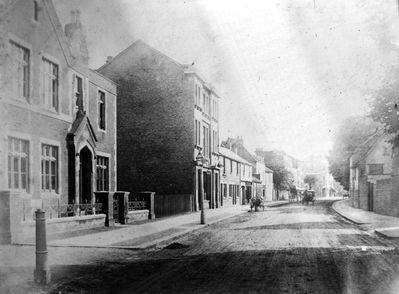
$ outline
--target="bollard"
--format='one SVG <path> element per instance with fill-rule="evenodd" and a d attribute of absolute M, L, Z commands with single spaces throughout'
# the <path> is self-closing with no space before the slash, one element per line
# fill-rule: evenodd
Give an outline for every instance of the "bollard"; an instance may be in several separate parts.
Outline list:
<path fill-rule="evenodd" d="M 34 271 L 34 282 L 41 284 L 46 284 L 50 283 L 51 278 L 50 271 L 48 264 L 48 256 L 46 234 L 46 225 L 45 212 L 39 208 L 35 213 L 36 219 L 36 267 Z"/>

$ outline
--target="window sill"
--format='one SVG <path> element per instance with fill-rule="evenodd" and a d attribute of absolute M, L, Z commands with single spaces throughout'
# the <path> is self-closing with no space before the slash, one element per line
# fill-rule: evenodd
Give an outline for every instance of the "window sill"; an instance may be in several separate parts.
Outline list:
<path fill-rule="evenodd" d="M 60 114 L 59 111 L 58 111 L 54 108 L 49 108 L 44 106 L 43 108 L 42 106 L 42 109 L 43 111 L 53 115 L 58 115 Z"/>
<path fill-rule="evenodd" d="M 52 111 L 51 110 L 47 108 L 43 108 L 43 106 L 41 105 L 35 105 L 31 104 L 27 101 L 22 101 L 19 99 L 6 98 L 2 99 L 5 102 L 3 103 L 7 103 L 16 107 L 18 107 L 37 113 L 56 119 L 58 119 L 66 122 L 71 123 L 73 122 L 72 117 L 66 114 L 58 112 Z"/>
<path fill-rule="evenodd" d="M 60 193 L 59 192 L 51 191 L 45 191 L 41 190 L 41 195 L 46 197 L 53 196 L 60 197 Z"/>

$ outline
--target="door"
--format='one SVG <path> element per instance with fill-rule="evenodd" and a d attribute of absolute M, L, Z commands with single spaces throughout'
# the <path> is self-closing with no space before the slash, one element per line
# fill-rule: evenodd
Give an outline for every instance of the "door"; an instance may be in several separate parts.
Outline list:
<path fill-rule="evenodd" d="M 373 204 L 374 200 L 373 202 L 374 196 L 374 184 L 369 182 L 368 183 L 368 209 L 369 211 L 373 211 Z"/>
<path fill-rule="evenodd" d="M 92 164 L 92 154 L 88 147 L 84 147 L 80 153 L 80 162 L 79 179 L 80 191 L 79 200 L 81 204 L 91 203 L 92 195 L 92 182 L 93 171 Z"/>

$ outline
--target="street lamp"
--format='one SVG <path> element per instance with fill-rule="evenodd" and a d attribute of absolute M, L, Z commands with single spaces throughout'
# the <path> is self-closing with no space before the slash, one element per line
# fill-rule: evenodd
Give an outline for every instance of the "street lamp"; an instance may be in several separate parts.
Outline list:
<path fill-rule="evenodd" d="M 204 158 L 200 150 L 198 154 L 196 157 L 196 163 L 199 168 L 200 173 L 200 177 L 198 177 L 198 185 L 199 201 L 200 211 L 201 209 L 200 218 L 200 224 L 204 224 L 206 223 L 204 207 L 203 190 L 203 172 L 202 168 L 204 163 Z"/>

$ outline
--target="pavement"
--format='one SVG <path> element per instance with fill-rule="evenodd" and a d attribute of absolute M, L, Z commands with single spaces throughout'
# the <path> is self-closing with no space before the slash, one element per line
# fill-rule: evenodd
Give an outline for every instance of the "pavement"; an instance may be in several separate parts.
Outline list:
<path fill-rule="evenodd" d="M 14 246 L 4 266 L 0 248 L 0 293 L 44 294 L 77 293 L 83 294 L 130 293 L 308 293 L 395 294 L 399 293 L 399 252 L 390 240 L 385 240 L 344 219 L 332 210 L 331 205 L 336 199 L 318 199 L 314 205 L 303 205 L 299 203 L 292 203 L 276 208 L 267 208 L 256 213 L 243 213 L 191 232 L 153 248 L 142 250 L 135 250 L 75 247 L 49 247 L 49 260 L 53 282 L 45 286 L 36 285 L 32 282 L 34 263 L 34 246 Z M 195 213 L 196 221 L 199 213 Z"/>
<path fill-rule="evenodd" d="M 137 224 L 121 225 L 117 225 L 111 228 L 101 228 L 81 231 L 70 233 L 64 233 L 48 236 L 48 246 L 67 247 L 86 247 L 105 248 L 128 249 L 144 249 L 154 247 L 158 244 L 191 232 L 195 230 L 203 228 L 205 226 L 200 224 L 200 212 L 193 212 L 146 222 Z M 206 226 L 249 211 L 249 205 L 238 205 L 236 206 L 230 206 L 214 209 L 205 209 L 206 221 Z M 288 203 L 288 201 L 278 201 L 266 203 L 266 207 L 274 207 L 283 205 Z M 17 245 L 34 245 L 34 240 L 29 240 Z"/>
<path fill-rule="evenodd" d="M 399 218 L 390 216 L 382 215 L 374 212 L 366 211 L 361 209 L 355 208 L 351 206 L 351 198 L 346 200 L 336 201 L 332 206 L 335 211 L 343 217 L 359 225 L 365 225 L 371 228 L 378 234 L 384 237 L 389 238 L 399 238 Z"/>

